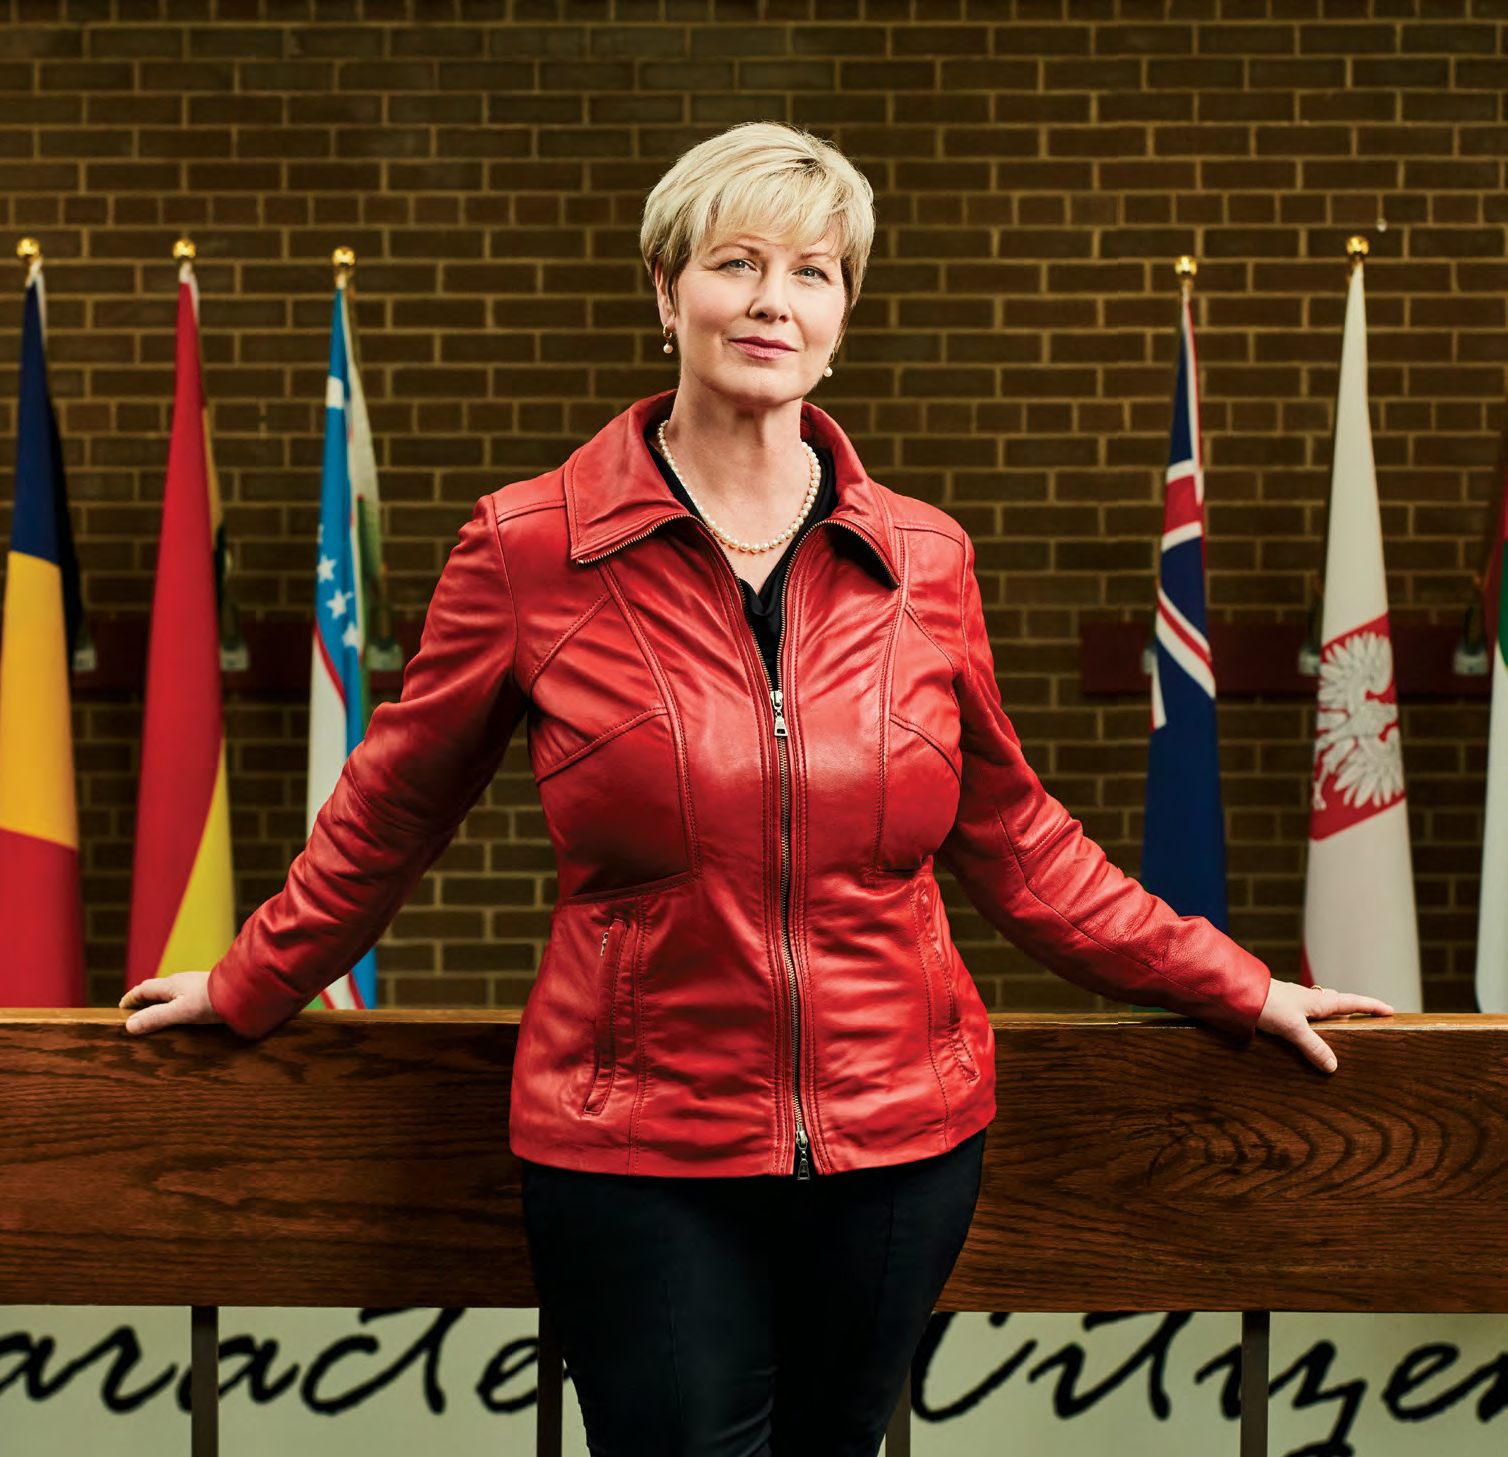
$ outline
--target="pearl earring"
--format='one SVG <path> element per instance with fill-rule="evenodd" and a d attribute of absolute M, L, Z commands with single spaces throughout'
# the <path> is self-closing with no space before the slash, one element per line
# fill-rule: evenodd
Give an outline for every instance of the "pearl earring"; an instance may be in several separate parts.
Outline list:
<path fill-rule="evenodd" d="M 833 375 L 833 370 L 830 362 L 824 369 L 823 374 L 825 378 L 831 378 Z M 835 355 L 831 357 L 835 358 Z"/>
<path fill-rule="evenodd" d="M 667 355 L 671 355 L 674 353 L 673 336 L 673 330 L 670 325 L 665 325 L 663 331 L 665 341 L 662 352 Z"/>

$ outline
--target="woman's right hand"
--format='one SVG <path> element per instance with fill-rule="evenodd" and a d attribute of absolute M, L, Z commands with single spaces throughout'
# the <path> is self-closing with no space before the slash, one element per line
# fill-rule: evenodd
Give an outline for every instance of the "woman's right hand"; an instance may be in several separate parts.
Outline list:
<path fill-rule="evenodd" d="M 125 994 L 118 1006 L 133 1013 L 124 1024 L 127 1032 L 134 1034 L 148 1033 L 179 1023 L 218 1023 L 224 1020 L 214 1009 L 208 990 L 209 972 L 189 971 L 142 981 Z"/>

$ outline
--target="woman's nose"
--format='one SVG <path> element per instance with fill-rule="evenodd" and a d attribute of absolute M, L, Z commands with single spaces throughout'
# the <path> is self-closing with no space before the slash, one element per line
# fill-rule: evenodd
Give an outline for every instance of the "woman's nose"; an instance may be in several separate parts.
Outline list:
<path fill-rule="evenodd" d="M 760 287 L 752 304 L 751 311 L 758 317 L 780 319 L 788 316 L 788 301 L 782 281 L 772 274 L 767 274 L 761 281 Z"/>

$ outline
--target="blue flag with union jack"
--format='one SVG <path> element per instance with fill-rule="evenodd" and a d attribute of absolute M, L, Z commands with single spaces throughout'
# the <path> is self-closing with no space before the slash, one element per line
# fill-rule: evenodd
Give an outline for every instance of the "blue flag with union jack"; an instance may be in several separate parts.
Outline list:
<path fill-rule="evenodd" d="M 1197 374 L 1190 303 L 1185 292 L 1180 313 L 1180 344 L 1160 554 L 1152 692 L 1152 711 L 1141 878 L 1144 885 L 1182 915 L 1201 915 L 1223 930 L 1228 923 L 1224 827 L 1219 778 L 1216 688 L 1207 629 L 1204 534 L 1204 487 L 1198 413 Z"/>

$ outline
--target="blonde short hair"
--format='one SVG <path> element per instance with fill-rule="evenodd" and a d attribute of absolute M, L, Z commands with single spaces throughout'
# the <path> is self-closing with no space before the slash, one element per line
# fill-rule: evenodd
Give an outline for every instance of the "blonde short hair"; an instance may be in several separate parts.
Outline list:
<path fill-rule="evenodd" d="M 646 202 L 640 236 L 641 252 L 652 279 L 657 262 L 672 304 L 676 279 L 694 255 L 731 237 L 751 232 L 797 247 L 807 247 L 832 234 L 846 293 L 845 322 L 858 296 L 875 234 L 873 192 L 869 182 L 834 145 L 797 128 L 774 122 L 751 122 L 735 126 L 687 150 L 653 188 Z"/>

